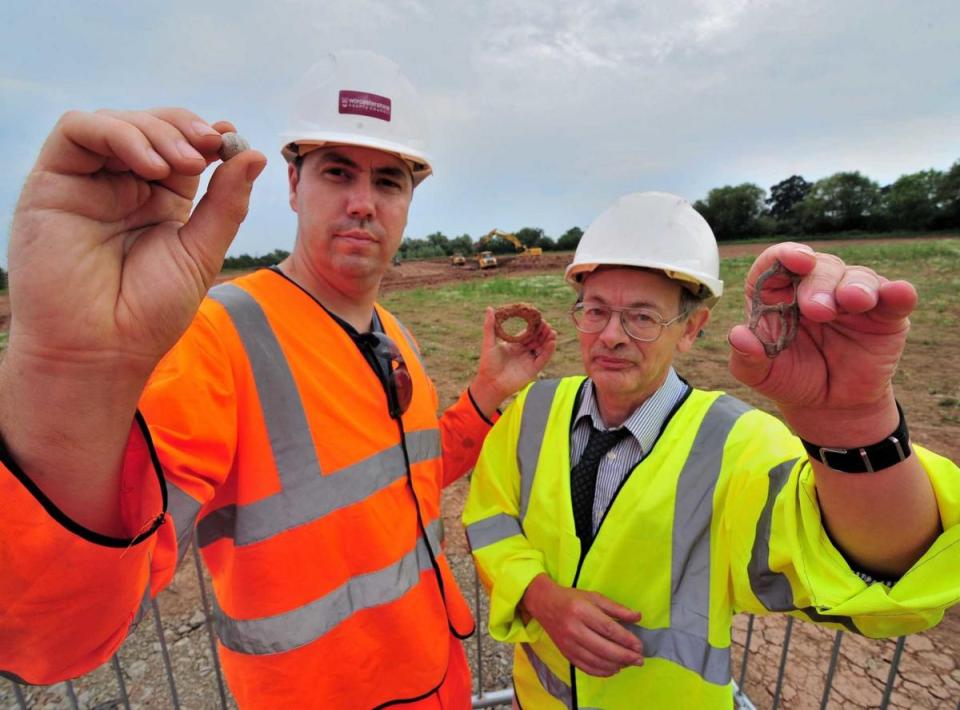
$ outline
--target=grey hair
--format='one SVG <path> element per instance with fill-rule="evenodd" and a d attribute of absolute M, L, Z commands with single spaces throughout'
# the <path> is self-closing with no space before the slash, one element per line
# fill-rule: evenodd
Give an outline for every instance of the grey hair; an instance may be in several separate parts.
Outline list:
<path fill-rule="evenodd" d="M 680 297 L 680 313 L 687 317 L 691 315 L 701 308 L 705 306 L 706 302 L 710 297 L 710 293 L 702 287 L 697 294 L 682 286 Z"/>

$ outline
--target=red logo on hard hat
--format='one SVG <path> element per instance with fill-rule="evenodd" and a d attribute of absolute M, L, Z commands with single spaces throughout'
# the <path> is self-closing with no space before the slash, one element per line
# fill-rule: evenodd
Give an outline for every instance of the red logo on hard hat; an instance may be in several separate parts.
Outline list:
<path fill-rule="evenodd" d="M 387 121 L 391 121 L 391 99 L 370 93 L 346 90 L 341 90 L 339 94 L 339 113 L 362 115 Z"/>

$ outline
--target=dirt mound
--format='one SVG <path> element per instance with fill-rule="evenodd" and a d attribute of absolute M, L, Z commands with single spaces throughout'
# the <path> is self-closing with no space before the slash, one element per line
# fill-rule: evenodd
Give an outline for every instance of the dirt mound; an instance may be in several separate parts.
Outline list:
<path fill-rule="evenodd" d="M 437 285 L 450 282 L 481 278 L 487 278 L 520 272 L 529 273 L 543 272 L 560 273 L 572 260 L 573 252 L 560 252 L 531 257 L 508 255 L 497 255 L 498 267 L 481 270 L 476 261 L 468 260 L 464 266 L 453 266 L 448 258 L 439 258 L 427 260 L 405 261 L 391 267 L 382 280 L 382 292 Z"/>

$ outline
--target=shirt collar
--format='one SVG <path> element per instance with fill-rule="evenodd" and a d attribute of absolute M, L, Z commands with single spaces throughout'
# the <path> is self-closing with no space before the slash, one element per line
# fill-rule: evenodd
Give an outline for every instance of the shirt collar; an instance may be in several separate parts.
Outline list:
<path fill-rule="evenodd" d="M 623 425 L 640 445 L 643 452 L 648 452 L 655 442 L 664 423 L 676 404 L 686 393 L 688 385 L 681 380 L 672 366 L 663 384 L 629 416 Z M 602 420 L 596 399 L 593 382 L 588 379 L 588 386 L 583 388 L 583 393 L 575 418 L 575 427 L 580 425 L 585 417 L 590 419 L 595 428 L 605 430 L 609 428 Z"/>

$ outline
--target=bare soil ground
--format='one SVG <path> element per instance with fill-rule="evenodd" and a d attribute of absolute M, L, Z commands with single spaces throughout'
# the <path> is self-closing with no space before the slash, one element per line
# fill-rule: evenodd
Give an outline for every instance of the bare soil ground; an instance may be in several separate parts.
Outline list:
<path fill-rule="evenodd" d="M 173 585 L 159 598 L 163 614 L 163 625 L 177 679 L 180 703 L 185 707 L 219 707 L 212 659 L 200 609 L 199 589 L 191 560 L 181 568 Z M 960 698 L 960 610 L 953 610 L 936 629 L 908 639 L 891 698 L 890 708 L 959 708 Z M 953 459 L 960 460 L 960 425 L 943 425 L 928 383 L 935 381 L 950 353 L 960 353 L 960 334 L 947 332 L 939 342 L 911 344 L 900 369 L 912 374 L 898 385 L 898 395 L 909 412 L 912 438 Z M 847 634 L 842 643 L 829 707 L 847 710 L 879 707 L 895 646 L 894 642 L 875 642 Z M 797 623 L 793 626 L 786 673 L 781 690 L 780 707 L 800 709 L 820 707 L 834 634 L 809 624 Z M 445 259 L 409 262 L 391 268 L 382 285 L 385 292 L 509 274 L 560 272 L 571 260 L 572 253 L 547 253 L 538 258 L 502 257 L 499 268 L 481 271 L 473 264 L 458 268 Z M 146 618 L 120 652 L 128 692 L 135 707 L 167 707 L 171 705 L 152 621 Z M 743 689 L 758 708 L 772 707 L 786 624 L 781 616 L 755 620 Z M 447 551 L 468 600 L 475 597 L 475 577 L 459 518 L 469 483 L 464 479 L 447 489 L 443 504 Z M 682 362 L 684 376 L 704 387 L 723 388 L 750 402 L 749 393 L 731 387 L 723 354 L 708 354 Z M 108 665 L 76 683 L 80 707 L 113 707 L 119 692 Z M 485 637 L 482 655 L 482 687 L 488 690 L 510 686 L 510 649 Z M 62 685 L 51 688 L 30 688 L 25 691 L 30 707 L 64 707 L 67 703 Z M 734 627 L 734 678 L 739 679 L 746 635 L 747 618 L 737 617 Z M 762 252 L 764 244 L 721 245 L 722 257 L 748 256 Z M 17 706 L 11 685 L 0 679 L 0 708 Z M 10 325 L 7 294 L 0 294 L 0 333 Z M 867 244 L 883 240 L 864 239 L 833 242 L 816 242 L 816 246 Z M 485 635 L 486 598 L 481 592 L 478 630 Z M 476 672 L 478 651 L 476 637 L 465 642 Z"/>

